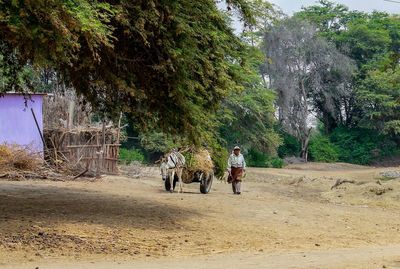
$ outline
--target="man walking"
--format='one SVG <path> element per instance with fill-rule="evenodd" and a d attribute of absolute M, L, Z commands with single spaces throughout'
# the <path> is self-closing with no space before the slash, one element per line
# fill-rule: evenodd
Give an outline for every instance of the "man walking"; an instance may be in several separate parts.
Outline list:
<path fill-rule="evenodd" d="M 228 183 L 232 183 L 232 187 L 234 194 L 240 195 L 241 193 L 241 183 L 243 174 L 246 168 L 246 163 L 243 156 L 240 152 L 240 148 L 239 146 L 235 146 L 233 152 L 230 156 L 228 160 L 228 173 L 229 171 Z"/>

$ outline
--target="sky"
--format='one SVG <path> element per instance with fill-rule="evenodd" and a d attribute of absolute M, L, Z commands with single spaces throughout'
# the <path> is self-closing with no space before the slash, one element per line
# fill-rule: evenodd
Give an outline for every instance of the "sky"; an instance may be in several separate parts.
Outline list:
<path fill-rule="evenodd" d="M 331 0 L 334 2 L 343 4 L 347 6 L 352 10 L 356 10 L 368 12 L 371 12 L 375 10 L 379 11 L 383 11 L 394 14 L 400 14 L 400 0 L 389 0 L 392 1 L 398 1 L 398 3 L 381 0 Z M 317 3 L 317 0 L 267 0 L 270 2 L 280 7 L 285 14 L 291 15 L 295 12 L 300 11 L 303 6 L 306 7 Z M 238 20 L 234 18 L 233 27 L 236 33 L 240 33 L 242 29 L 242 23 Z M 220 7 L 222 8 L 225 6 L 220 3 Z"/>
<path fill-rule="evenodd" d="M 349 7 L 351 10 L 368 11 L 368 12 L 376 10 L 381 11 L 385 11 L 391 13 L 396 13 L 396 14 L 400 13 L 400 1 L 397 3 L 389 2 L 382 0 L 337 0 L 333 2 L 335 2 L 343 4 Z M 315 4 L 317 0 L 268 0 L 271 2 L 282 8 L 283 12 L 290 15 L 295 12 L 300 10 L 302 6 L 307 6 Z"/>

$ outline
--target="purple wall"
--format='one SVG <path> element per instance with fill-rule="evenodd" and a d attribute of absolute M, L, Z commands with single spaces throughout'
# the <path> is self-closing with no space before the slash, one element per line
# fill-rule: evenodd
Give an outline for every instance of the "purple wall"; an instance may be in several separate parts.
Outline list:
<path fill-rule="evenodd" d="M 0 97 L 0 144 L 6 143 L 11 144 L 28 145 L 32 145 L 33 150 L 37 152 L 43 152 L 43 144 L 38 130 L 35 123 L 31 110 L 33 108 L 41 130 L 43 133 L 43 122 L 42 107 L 43 95 L 32 95 L 30 99 L 27 100 L 27 107 L 25 104 L 25 100 L 22 95 L 14 94 L 6 94 L 2 97 Z"/>

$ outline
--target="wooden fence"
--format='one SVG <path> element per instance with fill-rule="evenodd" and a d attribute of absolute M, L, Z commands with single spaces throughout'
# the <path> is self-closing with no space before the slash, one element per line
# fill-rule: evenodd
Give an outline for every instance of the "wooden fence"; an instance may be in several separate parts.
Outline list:
<path fill-rule="evenodd" d="M 120 146 L 119 141 L 119 135 L 117 130 L 113 129 L 93 128 L 80 128 L 68 130 L 66 129 L 48 129 L 44 131 L 44 134 L 47 147 L 48 156 L 54 164 L 67 162 L 69 166 L 77 170 L 86 171 L 92 174 L 118 174 L 118 165 L 117 167 Z"/>

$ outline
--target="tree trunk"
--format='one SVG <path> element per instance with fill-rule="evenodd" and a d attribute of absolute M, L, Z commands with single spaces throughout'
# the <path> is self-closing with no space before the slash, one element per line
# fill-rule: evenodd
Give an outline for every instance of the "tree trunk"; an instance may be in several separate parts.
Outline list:
<path fill-rule="evenodd" d="M 300 157 L 306 162 L 308 162 L 308 154 L 309 142 L 311 134 L 312 128 L 309 128 L 305 135 L 302 139 L 301 144 L 302 148 L 301 150 Z"/>
<path fill-rule="evenodd" d="M 338 126 L 337 123 L 336 119 L 332 116 L 330 112 L 326 111 L 323 112 L 324 117 L 324 121 L 325 133 L 328 134 L 330 133 Z"/>

